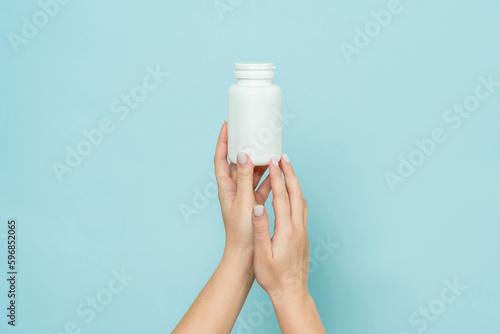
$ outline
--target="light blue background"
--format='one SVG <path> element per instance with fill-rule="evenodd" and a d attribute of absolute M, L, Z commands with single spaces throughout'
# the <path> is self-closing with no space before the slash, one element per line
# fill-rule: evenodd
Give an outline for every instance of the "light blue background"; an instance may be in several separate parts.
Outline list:
<path fill-rule="evenodd" d="M 15 53 L 6 34 L 21 33 L 22 20 L 41 10 L 37 2 L 3 2 L 0 6 L 0 47 L 1 51 L 0 118 L 0 237 L 6 233 L 6 219 L 16 217 L 19 225 L 18 328 L 6 326 L 5 239 L 0 238 L 1 333 L 59 333 L 69 321 L 75 321 L 85 333 L 167 333 L 173 329 L 215 269 L 223 250 L 224 234 L 218 201 L 214 198 L 187 222 L 179 212 L 182 205 L 192 206 L 196 191 L 213 186 L 213 155 L 218 132 L 226 114 L 226 89 L 235 82 L 232 63 L 239 61 L 273 61 L 277 67 L 274 82 L 283 89 L 283 104 L 294 117 L 284 129 L 284 147 L 296 169 L 309 205 L 309 232 L 312 248 L 328 236 L 341 246 L 310 275 L 309 285 L 328 333 L 419 333 L 409 322 L 410 315 L 440 296 L 446 280 L 457 280 L 468 288 L 429 325 L 425 333 L 497 333 L 500 326 L 500 271 L 498 238 L 500 231 L 500 88 L 454 131 L 442 118 L 445 111 L 474 92 L 480 75 L 500 80 L 500 2 L 492 0 L 470 1 L 401 1 L 403 11 L 349 63 L 341 52 L 340 42 L 353 43 L 354 30 L 372 20 L 369 12 L 386 8 L 389 1 L 242 1 L 220 18 L 211 1 L 129 1 L 111 2 L 74 0 L 61 8 L 55 17 Z M 427 138 L 435 127 L 444 128 L 448 139 L 393 193 L 384 179 L 385 171 L 397 172 L 399 154 L 407 157 L 416 147 L 413 140 Z M 83 138 L 82 130 L 96 127 L 103 118 L 111 119 L 116 128 L 60 183 L 52 168 L 53 161 L 64 162 L 68 145 L 74 148 Z M 111 111 L 111 102 L 142 82 L 148 66 L 171 73 L 124 121 Z M 114 268 L 135 277 L 88 325 L 75 311 L 78 305 L 108 286 Z M 269 299 L 263 290 L 255 283 L 233 332 L 250 320 L 254 334 L 280 332 L 274 315 L 264 316 L 255 305 Z"/>

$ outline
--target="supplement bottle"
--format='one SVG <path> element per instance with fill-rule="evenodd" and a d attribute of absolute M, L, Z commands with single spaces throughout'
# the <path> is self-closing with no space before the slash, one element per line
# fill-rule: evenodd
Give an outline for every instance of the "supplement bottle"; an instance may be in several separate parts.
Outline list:
<path fill-rule="evenodd" d="M 237 79 L 237 83 L 228 89 L 228 157 L 231 162 L 236 163 L 237 152 L 244 152 L 248 154 L 255 166 L 263 166 L 268 164 L 271 158 L 275 156 L 279 159 L 282 153 L 282 96 L 280 87 L 272 83 L 274 63 L 235 63 L 234 74 Z"/>

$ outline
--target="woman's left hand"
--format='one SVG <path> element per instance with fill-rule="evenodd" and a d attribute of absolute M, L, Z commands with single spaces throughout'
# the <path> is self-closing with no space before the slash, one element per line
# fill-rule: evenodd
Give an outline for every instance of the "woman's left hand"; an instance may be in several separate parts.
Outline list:
<path fill-rule="evenodd" d="M 251 267 L 247 268 L 253 272 L 253 229 L 252 225 L 253 207 L 258 204 L 264 205 L 268 197 L 271 190 L 271 184 L 269 176 L 265 179 L 257 189 L 259 183 L 268 166 L 258 166 L 254 168 L 253 164 L 247 153 L 238 153 L 237 160 L 237 164 L 231 163 L 229 164 L 227 160 L 228 149 L 227 144 L 228 135 L 227 128 L 227 122 L 224 122 L 219 135 L 214 159 L 215 171 L 218 187 L 218 193 L 226 234 L 225 256 L 239 255 L 243 256 L 247 265 Z"/>

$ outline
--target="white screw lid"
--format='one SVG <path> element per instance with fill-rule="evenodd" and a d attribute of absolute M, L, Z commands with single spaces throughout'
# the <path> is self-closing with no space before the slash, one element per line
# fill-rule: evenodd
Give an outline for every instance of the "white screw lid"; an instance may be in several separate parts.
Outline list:
<path fill-rule="evenodd" d="M 234 68 L 234 74 L 236 78 L 241 79 L 270 79 L 274 77 L 273 69 L 275 69 L 274 63 L 247 62 L 243 63 L 235 63 Z"/>
<path fill-rule="evenodd" d="M 244 63 L 235 63 L 234 67 L 235 69 L 236 70 L 272 70 L 276 68 L 273 63 L 269 63 L 251 62 L 248 62 Z"/>

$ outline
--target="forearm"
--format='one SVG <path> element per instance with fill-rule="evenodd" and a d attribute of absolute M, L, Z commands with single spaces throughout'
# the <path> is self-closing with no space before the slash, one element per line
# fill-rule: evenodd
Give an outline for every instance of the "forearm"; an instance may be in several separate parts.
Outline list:
<path fill-rule="evenodd" d="M 232 328 L 252 286 L 254 279 L 252 260 L 239 251 L 226 251 L 224 254 L 220 263 L 212 276 L 181 321 L 172 333 L 230 333 Z"/>
<path fill-rule="evenodd" d="M 326 332 L 319 315 L 313 298 L 307 292 L 299 295 L 289 296 L 279 295 L 272 296 L 272 300 L 278 322 L 280 326 L 282 333 L 286 334 L 305 333 L 309 333 L 313 334 Z"/>

